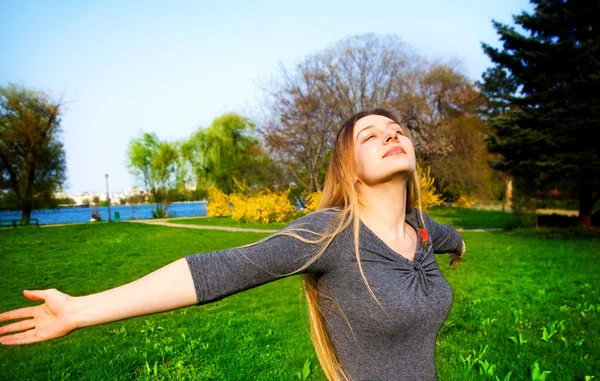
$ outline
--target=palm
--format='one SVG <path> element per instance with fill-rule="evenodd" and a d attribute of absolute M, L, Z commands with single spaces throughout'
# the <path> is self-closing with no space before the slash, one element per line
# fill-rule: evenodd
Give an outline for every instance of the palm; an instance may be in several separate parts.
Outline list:
<path fill-rule="evenodd" d="M 59 291 L 52 289 L 53 290 L 35 291 L 29 291 L 23 292 L 28 299 L 35 300 L 44 300 L 46 303 L 36 306 L 23 308 L 6 312 L 0 315 L 0 322 L 18 319 L 26 319 L 15 323 L 10 324 L 0 327 L 0 338 L 0 342 L 6 345 L 11 345 L 26 344 L 49 340 L 64 336 L 74 330 L 75 326 L 71 320 L 68 311 L 68 302 L 72 297 Z M 5 335 L 11 333 L 11 335 Z"/>

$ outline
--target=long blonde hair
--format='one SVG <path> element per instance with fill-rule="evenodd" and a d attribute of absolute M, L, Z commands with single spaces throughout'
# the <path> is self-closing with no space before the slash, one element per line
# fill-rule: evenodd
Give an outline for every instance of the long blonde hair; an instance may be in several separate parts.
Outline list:
<path fill-rule="evenodd" d="M 360 226 L 358 192 L 355 181 L 356 177 L 354 165 L 354 141 L 353 134 L 354 126 L 359 119 L 371 115 L 380 115 L 388 118 L 399 124 L 402 128 L 404 135 L 409 136 L 406 128 L 395 115 L 385 109 L 374 109 L 355 114 L 343 123 L 337 134 L 330 163 L 326 177 L 321 201 L 318 209 L 337 208 L 341 211 L 332 222 L 325 233 L 319 240 L 322 245 L 321 249 L 315 257 L 319 257 L 324 252 L 335 237 L 346 228 L 352 226 L 353 231 L 355 254 L 360 272 L 367 288 L 373 298 L 379 303 L 368 283 L 361 264 L 359 249 L 359 230 Z M 326 329 L 323 315 L 319 307 L 319 295 L 316 274 L 309 273 L 303 275 L 303 283 L 308 306 L 312 340 L 322 368 L 329 381 L 352 381 L 339 362 Z M 406 197 L 406 213 L 412 212 L 416 198 L 420 208 L 420 185 L 416 169 L 407 182 Z M 314 262 L 314 257 L 310 262 Z"/>

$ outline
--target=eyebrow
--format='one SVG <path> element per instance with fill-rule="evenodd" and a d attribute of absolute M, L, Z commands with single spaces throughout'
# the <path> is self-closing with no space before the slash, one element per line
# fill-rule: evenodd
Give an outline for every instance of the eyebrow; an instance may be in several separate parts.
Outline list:
<path fill-rule="evenodd" d="M 366 130 L 372 128 L 376 126 L 374 125 L 370 125 L 364 128 L 357 134 L 356 139 L 358 139 L 359 135 Z M 400 124 L 394 121 L 388 121 L 386 125 L 387 126 L 393 125 L 394 124 L 400 126 L 402 128 Z"/>

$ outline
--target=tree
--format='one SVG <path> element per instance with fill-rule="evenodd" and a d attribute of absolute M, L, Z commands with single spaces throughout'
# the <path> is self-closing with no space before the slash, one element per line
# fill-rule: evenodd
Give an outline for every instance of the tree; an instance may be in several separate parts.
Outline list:
<path fill-rule="evenodd" d="M 279 77 L 264 85 L 263 89 L 266 95 L 265 114 L 258 123 L 267 145 L 279 162 L 287 168 L 294 182 L 308 192 L 321 190 L 336 132 L 343 120 L 358 111 L 382 107 L 396 112 L 407 124 L 412 133 L 417 150 L 442 184 L 457 183 L 454 177 L 441 172 L 445 165 L 433 164 L 447 162 L 449 154 L 456 151 L 452 141 L 460 141 L 461 130 L 476 125 L 471 119 L 479 119 L 474 111 L 479 95 L 472 83 L 452 65 L 426 62 L 396 36 L 365 34 L 343 39 L 322 52 L 309 56 L 291 69 L 282 68 Z M 468 172 L 472 177 L 451 189 L 468 187 L 473 182 L 480 184 L 488 180 L 490 169 L 483 172 Z M 469 144 L 484 148 L 483 139 L 469 140 Z M 467 151 L 481 151 L 476 147 Z"/>
<path fill-rule="evenodd" d="M 215 119 L 207 129 L 199 128 L 182 146 L 182 153 L 191 166 L 196 178 L 197 188 L 208 188 L 213 186 L 228 194 L 235 190 L 234 179 L 243 180 L 245 184 L 255 189 L 263 187 L 276 187 L 280 185 L 280 173 L 279 169 L 261 147 L 259 140 L 253 135 L 254 125 L 248 119 L 230 112 Z"/>
<path fill-rule="evenodd" d="M 142 133 L 137 138 L 133 138 L 130 142 L 127 155 L 128 157 L 128 167 L 133 176 L 144 185 L 145 189 L 151 197 L 151 202 L 158 204 L 153 208 L 152 215 L 157 218 L 168 215 L 168 207 L 171 202 L 170 195 L 172 191 L 178 187 L 184 186 L 186 182 L 186 173 L 181 156 L 179 154 L 179 144 L 165 141 L 161 141 L 155 133 Z"/>
<path fill-rule="evenodd" d="M 5 87 L 0 87 L 0 189 L 14 194 L 18 207 L 22 210 L 21 219 L 29 219 L 33 209 L 45 203 L 53 203 L 53 193 L 59 191 L 66 179 L 66 166 L 65 153 L 61 139 L 60 114 L 61 102 L 52 100 L 47 94 L 11 84 Z"/>
<path fill-rule="evenodd" d="M 495 65 L 484 74 L 482 87 L 489 103 L 489 123 L 493 131 L 488 138 L 488 150 L 501 156 L 492 165 L 518 179 L 520 191 L 532 197 L 541 189 L 568 181 L 579 197 L 579 226 L 590 227 L 593 207 L 600 194 L 600 153 L 595 139 L 590 139 L 600 120 L 600 59 L 600 8 L 596 2 L 580 0 L 531 0 L 535 7 L 532 14 L 523 13 L 514 17 L 514 22 L 525 30 L 525 35 L 511 27 L 492 21 L 503 43 L 503 49 L 496 49 L 483 42 L 482 48 Z"/>

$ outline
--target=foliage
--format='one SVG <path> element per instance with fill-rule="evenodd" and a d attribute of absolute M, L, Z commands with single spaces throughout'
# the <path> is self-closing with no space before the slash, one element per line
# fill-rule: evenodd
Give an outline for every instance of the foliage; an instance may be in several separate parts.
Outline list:
<path fill-rule="evenodd" d="M 525 197 L 533 198 L 538 190 L 558 185 L 576 189 L 580 203 L 579 223 L 583 226 L 591 227 L 591 212 L 600 195 L 600 157 L 596 141 L 589 138 L 597 127 L 600 116 L 600 60 L 600 31 L 596 23 L 600 16 L 600 9 L 596 3 L 576 0 L 531 0 L 535 10 L 530 14 L 525 12 L 514 17 L 514 22 L 526 32 L 522 34 L 513 28 L 494 21 L 493 24 L 504 45 L 500 50 L 483 43 L 483 50 L 495 65 L 484 73 L 481 88 L 488 102 L 483 111 L 492 129 L 487 138 L 489 150 L 498 155 L 493 164 L 494 168 L 501 170 L 520 180 L 520 186 L 514 189 Z"/>
<path fill-rule="evenodd" d="M 467 195 L 463 194 L 462 196 L 461 194 L 457 201 L 452 204 L 455 207 L 459 207 L 470 208 L 474 205 L 476 201 L 471 197 Z"/>
<path fill-rule="evenodd" d="M 4 200 L 12 200 L 22 212 L 22 219 L 30 218 L 32 210 L 46 204 L 52 204 L 53 194 L 61 188 L 66 179 L 66 164 L 65 153 L 61 139 L 60 112 L 62 104 L 58 101 L 54 101 L 46 94 L 12 84 L 5 87 L 0 87 L 0 191 L 6 196 L 6 192 L 12 194 Z"/>
<path fill-rule="evenodd" d="M 423 170 L 419 164 L 417 164 L 417 169 L 420 180 L 421 192 L 421 201 L 423 209 L 426 210 L 433 207 L 442 205 L 443 200 L 440 194 L 436 193 L 436 189 L 434 185 L 435 179 L 431 176 L 429 167 L 427 167 L 427 171 Z"/>
<path fill-rule="evenodd" d="M 263 150 L 258 140 L 254 135 L 254 124 L 247 119 L 237 114 L 230 113 L 217 117 L 207 129 L 200 128 L 187 140 L 182 144 L 182 153 L 186 160 L 191 165 L 196 181 L 196 185 L 198 189 L 214 186 L 220 189 L 227 194 L 233 192 L 235 188 L 233 178 L 242 178 L 254 189 L 280 185 L 279 179 L 280 171 L 269 156 Z"/>
<path fill-rule="evenodd" d="M 153 216 L 164 216 L 168 215 L 168 207 L 171 202 L 171 197 L 174 191 L 178 189 L 182 189 L 186 184 L 187 173 L 183 164 L 183 160 L 179 153 L 179 144 L 165 141 L 161 141 L 155 133 L 141 133 L 138 137 L 130 140 L 127 154 L 128 162 L 128 167 L 131 173 L 138 181 L 142 183 L 150 196 L 152 202 L 157 204 L 153 211 Z"/>
<path fill-rule="evenodd" d="M 315 191 L 317 192 L 312 192 L 307 195 L 306 197 L 307 203 L 305 208 L 305 212 L 308 213 L 312 212 L 318 209 L 319 206 L 322 198 L 322 191 Z"/>
<path fill-rule="evenodd" d="M 272 191 L 267 189 L 258 192 L 240 193 L 232 193 L 229 197 L 232 207 L 232 219 L 250 222 L 259 222 L 266 223 L 287 221 L 295 217 L 296 209 L 289 199 L 290 190 L 280 191 Z"/>
<path fill-rule="evenodd" d="M 221 190 L 215 187 L 209 187 L 207 192 L 208 194 L 208 199 L 206 204 L 207 214 L 208 217 L 212 217 L 231 216 L 231 211 L 230 202 L 228 196 L 224 194 Z"/>

